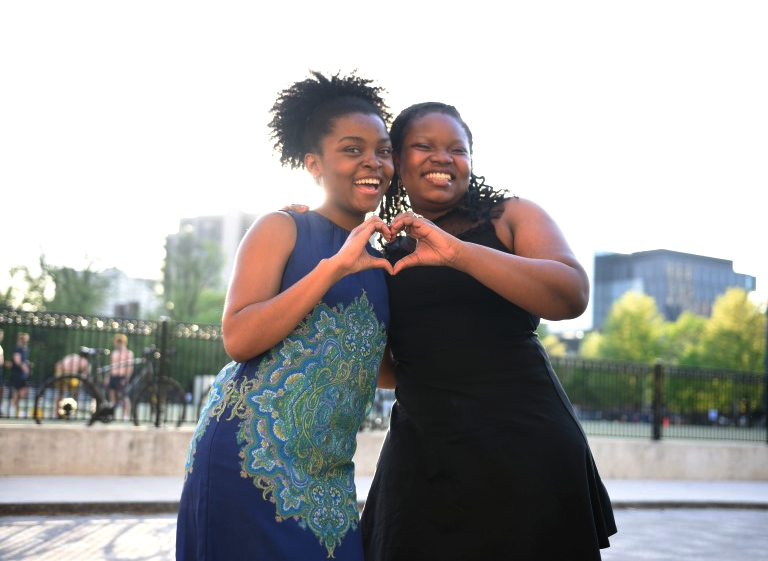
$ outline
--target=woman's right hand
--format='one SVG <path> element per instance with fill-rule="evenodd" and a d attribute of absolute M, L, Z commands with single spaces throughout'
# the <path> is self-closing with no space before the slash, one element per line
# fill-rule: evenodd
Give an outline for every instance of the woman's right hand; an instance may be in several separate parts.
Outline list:
<path fill-rule="evenodd" d="M 333 256 L 323 259 L 301 279 L 284 291 L 280 290 L 282 276 L 296 240 L 295 221 L 285 212 L 274 212 L 260 216 L 241 241 L 226 298 L 222 320 L 225 350 L 234 361 L 243 362 L 269 349 L 290 333 L 319 301 L 332 285 L 348 275 L 365 269 L 382 268 L 391 274 L 393 269 L 387 260 L 370 255 L 366 249 L 369 239 L 378 231 L 388 240 L 390 229 L 380 218 L 373 216 L 351 231 L 340 250 Z"/>
<path fill-rule="evenodd" d="M 383 268 L 390 274 L 394 273 L 392 266 L 385 258 L 371 255 L 367 250 L 368 242 L 374 234 L 379 233 L 387 242 L 393 238 L 390 228 L 380 217 L 373 215 L 351 231 L 347 239 L 335 256 L 329 259 L 337 265 L 344 276 L 372 268 Z"/>

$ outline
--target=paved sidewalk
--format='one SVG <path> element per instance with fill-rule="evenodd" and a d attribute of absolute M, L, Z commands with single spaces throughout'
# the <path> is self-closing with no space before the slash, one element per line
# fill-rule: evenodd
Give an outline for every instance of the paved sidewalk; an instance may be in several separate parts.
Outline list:
<path fill-rule="evenodd" d="M 80 561 L 173 561 L 175 548 L 176 509 L 182 483 L 181 477 L 0 477 L 0 558 L 4 561 L 60 561 L 65 558 Z M 768 481 L 698 481 L 614 480 L 604 481 L 614 504 L 619 533 L 611 538 L 611 547 L 601 553 L 604 561 L 741 561 L 747 559 L 765 559 L 768 545 Z M 359 477 L 357 482 L 360 498 L 364 500 L 370 485 L 370 477 Z"/>
<path fill-rule="evenodd" d="M 152 513 L 175 512 L 182 486 L 182 477 L 100 476 L 0 476 L 0 516 L 37 514 L 42 515 L 100 513 Z M 610 479 L 604 481 L 615 508 L 725 508 L 768 509 L 768 481 L 625 480 L 621 479 Z M 371 483 L 371 477 L 357 476 L 358 499 L 363 503 Z"/>

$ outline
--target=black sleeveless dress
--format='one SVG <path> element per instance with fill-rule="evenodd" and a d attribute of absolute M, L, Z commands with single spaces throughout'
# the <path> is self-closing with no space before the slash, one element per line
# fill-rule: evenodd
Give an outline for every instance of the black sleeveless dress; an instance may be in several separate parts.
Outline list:
<path fill-rule="evenodd" d="M 447 267 L 414 267 L 388 279 L 390 299 L 390 343 L 396 363 L 397 391 L 390 424 L 361 520 L 366 561 L 440 560 L 593 561 L 601 558 L 599 549 L 609 547 L 608 537 L 616 532 L 612 508 L 581 427 L 535 332 L 540 319 L 512 304 L 466 274 Z M 437 224 L 464 240 L 508 252 L 496 235 L 488 212 L 478 224 L 454 212 Z"/>

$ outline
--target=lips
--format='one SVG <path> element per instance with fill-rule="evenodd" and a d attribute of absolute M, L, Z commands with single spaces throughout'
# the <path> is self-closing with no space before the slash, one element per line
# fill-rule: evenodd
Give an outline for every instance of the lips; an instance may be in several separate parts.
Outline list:
<path fill-rule="evenodd" d="M 382 184 L 382 180 L 379 178 L 372 177 L 370 178 L 364 178 L 354 181 L 354 185 L 360 187 L 364 190 L 373 192 L 377 192 Z"/>
<path fill-rule="evenodd" d="M 442 171 L 434 171 L 423 174 L 423 178 L 433 185 L 438 186 L 446 186 L 450 185 L 453 180 L 455 180 L 455 175 L 448 172 Z"/>
<path fill-rule="evenodd" d="M 431 180 L 442 181 L 449 181 L 454 179 L 453 175 L 449 173 L 445 172 L 429 172 L 424 175 L 424 177 Z"/>

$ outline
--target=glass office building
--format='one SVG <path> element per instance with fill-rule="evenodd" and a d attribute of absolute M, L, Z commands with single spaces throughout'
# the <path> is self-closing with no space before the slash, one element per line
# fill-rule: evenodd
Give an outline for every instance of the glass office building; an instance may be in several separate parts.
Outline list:
<path fill-rule="evenodd" d="M 756 277 L 733 272 L 733 261 L 665 250 L 652 250 L 628 254 L 608 253 L 596 255 L 594 263 L 593 329 L 601 330 L 615 301 L 628 291 L 634 290 L 653 297 L 661 314 L 669 321 L 675 321 L 684 310 L 705 317 L 710 317 L 714 301 L 729 288 L 738 287 L 750 292 L 756 289 Z"/>

